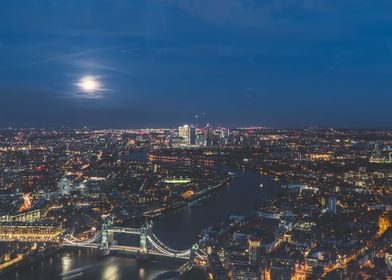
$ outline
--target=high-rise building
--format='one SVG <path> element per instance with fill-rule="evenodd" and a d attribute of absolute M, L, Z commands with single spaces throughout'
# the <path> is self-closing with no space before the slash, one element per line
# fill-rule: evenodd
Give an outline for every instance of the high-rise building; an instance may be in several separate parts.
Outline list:
<path fill-rule="evenodd" d="M 253 237 L 248 239 L 248 243 L 249 259 L 249 264 L 253 265 L 257 265 L 260 259 L 260 251 L 261 241 L 258 239 Z"/>
<path fill-rule="evenodd" d="M 170 148 L 173 147 L 173 138 L 172 134 L 170 134 L 168 140 L 168 145 Z"/>
<path fill-rule="evenodd" d="M 195 145 L 196 143 L 196 129 L 194 126 L 190 126 L 185 124 L 184 126 L 180 126 L 178 130 L 178 136 L 183 140 L 185 144 L 190 145 Z"/>
<path fill-rule="evenodd" d="M 64 196 L 70 195 L 72 183 L 70 179 L 64 176 L 64 177 L 61 178 L 57 185 L 59 190 L 59 193 Z"/>
<path fill-rule="evenodd" d="M 189 140 L 189 144 L 191 145 L 195 145 L 196 143 L 196 127 L 192 126 L 190 127 Z"/>
<path fill-rule="evenodd" d="M 329 199 L 328 209 L 331 213 L 335 214 L 337 213 L 336 198 L 337 197 L 331 196 Z"/>
<path fill-rule="evenodd" d="M 203 146 L 205 146 L 206 140 L 205 134 L 200 133 L 196 135 L 196 145 Z"/>
<path fill-rule="evenodd" d="M 385 263 L 386 263 L 388 268 L 390 271 L 391 273 L 392 271 L 392 249 L 388 249 L 385 254 Z"/>
<path fill-rule="evenodd" d="M 212 146 L 212 128 L 208 125 L 207 125 L 205 130 L 206 136 L 206 145 L 207 147 Z"/>
<path fill-rule="evenodd" d="M 185 124 L 185 125 L 179 127 L 178 132 L 178 136 L 183 139 L 183 140 L 188 142 L 189 141 L 190 133 L 190 128 L 189 126 Z"/>

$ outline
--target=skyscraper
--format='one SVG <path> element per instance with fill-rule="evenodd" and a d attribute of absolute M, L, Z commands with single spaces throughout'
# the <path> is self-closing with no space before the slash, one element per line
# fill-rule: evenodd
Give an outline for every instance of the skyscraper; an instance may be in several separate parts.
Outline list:
<path fill-rule="evenodd" d="M 196 127 L 192 126 L 190 127 L 189 136 L 189 144 L 191 145 L 195 145 L 196 143 Z"/>
<path fill-rule="evenodd" d="M 257 265 L 259 261 L 260 254 L 260 250 L 261 242 L 259 239 L 253 237 L 248 239 L 248 243 L 249 259 L 249 264 L 253 265 Z"/>
<path fill-rule="evenodd" d="M 209 127 L 209 123 L 206 127 L 205 131 L 206 135 L 206 145 L 207 147 L 212 146 L 212 130 L 210 126 Z"/>
<path fill-rule="evenodd" d="M 190 132 L 190 128 L 189 126 L 185 124 L 185 125 L 179 127 L 178 132 L 178 136 L 184 140 L 188 142 L 189 142 Z"/>
<path fill-rule="evenodd" d="M 185 125 L 179 127 L 178 132 L 178 136 L 183 140 L 185 144 L 190 145 L 195 145 L 196 143 L 196 129 L 194 126 L 190 126 L 185 124 Z"/>
<path fill-rule="evenodd" d="M 337 197 L 331 196 L 329 199 L 328 209 L 331 213 L 335 214 L 337 213 L 336 198 Z"/>
<path fill-rule="evenodd" d="M 392 249 L 388 249 L 385 254 L 385 262 L 387 265 L 388 269 L 392 272 Z"/>
<path fill-rule="evenodd" d="M 72 182 L 71 181 L 70 179 L 65 176 L 63 177 L 62 177 L 58 183 L 58 188 L 61 195 L 65 196 L 70 195 Z"/>

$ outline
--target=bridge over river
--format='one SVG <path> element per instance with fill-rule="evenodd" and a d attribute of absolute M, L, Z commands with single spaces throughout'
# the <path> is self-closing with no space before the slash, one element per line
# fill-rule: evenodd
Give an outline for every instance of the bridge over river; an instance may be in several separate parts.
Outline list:
<path fill-rule="evenodd" d="M 75 247 L 95 248 L 99 249 L 102 254 L 108 254 L 112 251 L 120 251 L 138 254 L 138 256 L 156 256 L 192 260 L 193 258 L 197 258 L 207 261 L 207 255 L 195 244 L 192 248 L 185 250 L 177 250 L 168 246 L 155 235 L 152 230 L 152 221 L 147 221 L 139 228 L 135 228 L 115 227 L 111 226 L 110 222 L 103 222 L 101 231 L 97 231 L 95 235 L 91 239 L 82 241 L 72 237 L 63 237 L 62 246 Z M 115 239 L 115 233 L 127 234 L 140 236 L 140 245 L 136 246 L 118 245 Z"/>
<path fill-rule="evenodd" d="M 9 275 L 5 280 L 39 280 L 42 275 L 49 276 L 53 279 L 58 279 L 60 273 L 79 268 L 83 264 L 89 264 L 94 266 L 94 270 L 85 273 L 85 277 L 92 277 L 89 279 L 103 279 L 107 272 L 119 277 L 115 279 L 137 279 L 142 280 L 154 278 L 158 273 L 169 270 L 177 269 L 178 262 L 172 262 L 170 258 L 188 263 L 182 254 L 176 256 L 176 250 L 162 250 L 154 249 L 148 238 L 141 237 L 141 228 L 117 228 L 109 224 L 107 233 L 108 241 L 108 246 L 111 252 L 119 252 L 123 249 L 127 252 L 137 254 L 138 250 L 142 252 L 141 240 L 147 240 L 147 255 L 156 256 L 164 255 L 161 262 L 147 262 L 142 269 L 137 265 L 136 260 L 113 254 L 107 258 L 96 259 L 96 249 L 90 250 L 72 250 L 79 246 L 85 248 L 99 248 L 101 242 L 102 228 L 94 235 L 95 240 L 78 240 L 68 236 L 64 236 L 72 242 L 68 244 L 63 240 L 64 247 L 72 249 L 65 250 L 51 258 L 43 260 L 30 268 L 23 269 L 16 273 Z M 221 192 L 207 200 L 198 207 L 188 207 L 182 210 L 167 214 L 163 217 L 155 220 L 149 236 L 156 244 L 165 243 L 167 248 L 187 249 L 198 240 L 198 236 L 202 230 L 213 225 L 217 225 L 226 220 L 232 215 L 245 214 L 255 210 L 257 206 L 264 199 L 274 199 L 282 182 L 275 182 L 272 178 L 264 177 L 253 171 L 240 171 L 233 169 L 228 171 L 239 173 L 239 178 L 232 181 Z M 134 248 L 130 246 L 121 247 L 117 242 L 110 242 L 112 232 L 114 236 L 114 241 L 119 241 L 123 244 L 135 244 Z M 157 242 L 152 234 L 159 238 L 162 242 Z M 121 231 L 127 232 L 123 237 Z M 34 276 L 30 269 L 34 269 Z M 145 154 L 140 156 L 145 159 Z M 139 235 L 140 241 L 136 240 Z M 260 188 L 261 183 L 264 187 Z"/>
<path fill-rule="evenodd" d="M 152 221 L 147 221 L 139 228 L 135 228 L 117 227 L 113 226 L 109 217 L 105 217 L 102 224 L 101 230 L 95 231 L 93 236 L 87 240 L 81 240 L 70 234 L 63 233 L 61 229 L 51 224 L 29 223 L 8 223 L 4 226 L 0 225 L 0 241 L 4 241 L 47 242 L 58 243 L 65 247 L 92 248 L 97 248 L 100 255 L 108 255 L 112 252 L 119 251 L 135 254 L 139 258 L 145 259 L 151 256 L 156 256 L 187 260 L 189 260 L 192 264 L 195 258 L 205 261 L 207 261 L 207 255 L 199 248 L 197 244 L 193 245 L 192 248 L 185 250 L 177 250 L 170 247 L 158 238 L 153 232 Z M 135 235 L 140 237 L 139 246 L 119 245 L 116 239 L 116 233 L 128 235 Z"/>

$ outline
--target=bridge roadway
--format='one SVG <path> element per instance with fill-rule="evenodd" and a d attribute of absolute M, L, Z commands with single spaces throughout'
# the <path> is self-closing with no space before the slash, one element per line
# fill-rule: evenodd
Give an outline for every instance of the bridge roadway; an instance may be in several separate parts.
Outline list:
<path fill-rule="evenodd" d="M 136 253 L 141 250 L 140 249 L 139 247 L 128 246 L 118 245 L 112 245 L 110 248 L 111 250 L 116 251 L 127 252 Z M 187 261 L 176 270 L 181 274 L 183 274 L 192 269 L 193 265 L 191 262 Z M 99 248 L 99 244 L 94 243 L 81 245 L 80 246 L 72 244 L 66 243 L 64 243 L 63 246 L 79 247 L 84 248 L 92 248 L 97 249 Z M 167 255 L 158 253 L 156 252 L 150 252 L 148 253 L 152 255 L 159 256 L 168 257 Z M 195 252 L 198 257 L 204 258 L 204 256 L 201 256 L 200 252 L 195 251 L 197 252 Z M 184 257 L 176 257 L 185 260 L 189 260 L 189 257 L 182 256 Z M 204 255 L 204 253 L 201 254 Z"/>
<path fill-rule="evenodd" d="M 191 249 L 180 251 L 169 247 L 156 236 L 151 229 L 151 223 L 147 223 L 146 225 L 140 228 L 109 227 L 105 224 L 101 231 L 97 231 L 93 237 L 87 240 L 81 240 L 71 235 L 61 235 L 61 231 L 56 232 L 56 239 L 51 236 L 47 236 L 46 232 L 39 232 L 36 234 L 32 235 L 27 232 L 21 232 L 20 235 L 24 238 L 19 238 L 19 240 L 24 240 L 27 242 L 61 242 L 63 246 L 71 247 L 92 248 L 103 248 L 110 251 L 119 251 L 135 253 L 141 252 L 146 254 L 169 257 L 171 258 L 188 259 L 195 255 L 201 258 L 206 259 L 203 252 Z M 112 233 L 120 233 L 136 235 L 140 235 L 140 247 L 119 245 L 115 244 Z M 0 236 L 0 241 L 11 241 L 14 237 L 13 232 L 5 231 L 3 235 Z M 110 238 L 113 241 L 109 241 Z"/>
<path fill-rule="evenodd" d="M 116 227 L 112 227 L 107 230 L 116 233 L 120 233 L 133 234 L 140 235 L 141 233 L 140 229 L 136 228 L 130 228 Z"/>
<path fill-rule="evenodd" d="M 123 252 L 136 253 L 140 252 L 140 247 L 121 245 L 114 245 L 110 246 L 110 251 L 119 251 Z M 100 245 L 100 244 L 95 243 L 85 244 L 72 243 L 65 242 L 62 244 L 66 247 L 87 248 L 99 249 Z M 189 259 L 189 255 L 182 254 L 178 255 L 170 255 L 162 253 L 155 251 L 149 251 L 148 254 L 151 255 L 161 256 L 166 257 L 170 257 L 182 259 L 186 260 Z"/>
<path fill-rule="evenodd" d="M 105 228 L 101 231 L 97 231 L 93 237 L 86 240 L 81 240 L 71 235 L 62 235 L 60 230 L 56 236 L 56 240 L 46 238 L 39 233 L 33 236 L 27 234 L 25 238 L 25 242 L 60 242 L 65 247 L 83 248 L 100 249 L 105 248 L 110 251 L 119 252 L 125 252 L 133 254 L 137 254 L 140 253 L 155 256 L 188 260 L 177 270 L 182 274 L 191 269 L 193 265 L 193 258 L 195 257 L 207 261 L 208 257 L 201 249 L 191 249 L 182 251 L 173 249 L 168 246 L 157 237 L 151 230 L 151 226 L 139 229 L 137 228 L 129 228 L 115 227 Z M 136 235 L 140 235 L 141 241 L 141 246 L 130 246 L 114 244 L 113 235 L 112 233 L 119 233 Z M 14 237 L 11 232 L 0 236 L 0 241 L 10 241 Z M 102 240 L 105 240 L 106 247 L 103 247 Z M 108 236 L 111 236 L 111 242 L 108 242 Z"/>
<path fill-rule="evenodd" d="M 164 256 L 174 258 L 185 259 L 189 259 L 191 255 L 191 250 L 187 250 L 181 251 L 170 248 L 157 237 L 153 233 L 149 233 L 144 237 L 149 245 L 148 247 L 140 247 L 112 244 L 107 247 L 110 251 L 118 251 L 129 252 L 133 253 L 144 252 L 151 255 Z M 102 248 L 102 244 L 99 244 L 99 240 L 102 236 L 104 232 L 97 232 L 95 236 L 88 240 L 79 240 L 73 236 L 63 237 L 63 246 L 85 248 Z M 113 227 L 108 229 L 107 228 L 107 232 L 118 233 L 133 234 L 137 234 L 141 235 L 143 234 L 140 229 L 128 228 Z"/>

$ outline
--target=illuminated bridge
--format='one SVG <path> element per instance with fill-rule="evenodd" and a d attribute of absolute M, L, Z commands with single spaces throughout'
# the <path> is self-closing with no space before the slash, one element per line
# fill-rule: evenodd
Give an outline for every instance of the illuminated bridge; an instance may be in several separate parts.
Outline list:
<path fill-rule="evenodd" d="M 206 263 L 207 259 L 207 255 L 203 251 L 199 249 L 196 243 L 191 249 L 185 250 L 177 250 L 168 246 L 157 237 L 152 231 L 152 222 L 147 222 L 138 228 L 113 227 L 109 219 L 104 219 L 101 230 L 95 232 L 94 236 L 87 240 L 81 240 L 71 235 L 64 234 L 62 229 L 54 224 L 46 223 L 4 222 L 0 222 L 0 241 L 7 242 L 13 241 L 26 242 L 52 242 L 62 244 L 62 246 L 72 247 L 93 248 L 99 249 L 100 253 L 108 254 L 112 251 L 117 251 L 134 253 L 138 256 L 158 256 L 189 260 L 191 265 L 195 260 Z M 119 245 L 115 240 L 115 233 L 134 235 L 140 236 L 140 242 L 138 246 Z"/>
<path fill-rule="evenodd" d="M 138 228 L 111 227 L 110 222 L 103 222 L 101 231 L 97 232 L 95 236 L 88 240 L 81 241 L 73 237 L 63 237 L 63 246 L 93 248 L 97 248 L 104 252 L 109 253 L 112 251 L 118 251 L 134 253 L 144 255 L 160 256 L 180 259 L 191 260 L 198 259 L 205 262 L 208 256 L 195 245 L 191 249 L 185 250 L 177 250 L 168 246 L 157 237 L 152 231 L 152 222 L 146 222 L 140 229 Z M 139 246 L 117 245 L 114 239 L 114 233 L 118 233 L 134 235 L 140 235 L 140 242 Z"/>

